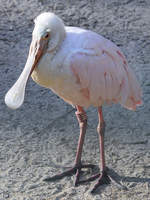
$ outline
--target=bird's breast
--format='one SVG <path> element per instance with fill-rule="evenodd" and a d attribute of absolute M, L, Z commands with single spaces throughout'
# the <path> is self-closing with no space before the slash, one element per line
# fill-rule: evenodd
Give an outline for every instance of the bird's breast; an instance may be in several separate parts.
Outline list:
<path fill-rule="evenodd" d="M 74 87 L 70 85 L 73 84 L 74 86 L 75 80 L 73 81 L 74 78 L 73 75 L 67 66 L 63 64 L 65 58 L 64 57 L 62 53 L 60 56 L 59 52 L 57 56 L 57 53 L 52 59 L 52 56 L 47 53 L 41 59 L 38 65 L 35 69 L 32 74 L 32 78 L 35 82 L 44 87 L 52 89 L 57 93 L 65 93 L 70 87 Z"/>

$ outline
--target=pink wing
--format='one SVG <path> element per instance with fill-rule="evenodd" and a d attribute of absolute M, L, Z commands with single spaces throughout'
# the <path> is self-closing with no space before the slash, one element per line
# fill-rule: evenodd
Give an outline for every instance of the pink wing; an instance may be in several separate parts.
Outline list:
<path fill-rule="evenodd" d="M 122 54 L 117 46 L 110 42 L 109 42 L 107 48 L 107 43 L 104 49 L 99 50 L 99 53 L 89 49 L 89 53 L 88 50 L 81 52 L 80 51 L 73 54 L 70 59 L 70 66 L 73 73 L 76 78 L 76 82 L 80 87 L 80 89 L 83 94 L 89 101 L 91 105 L 98 106 L 102 105 L 104 103 L 120 103 L 125 107 L 129 109 L 135 110 L 137 106 L 141 104 L 141 91 L 140 87 L 132 70 L 128 67 L 127 62 L 123 54 Z"/>

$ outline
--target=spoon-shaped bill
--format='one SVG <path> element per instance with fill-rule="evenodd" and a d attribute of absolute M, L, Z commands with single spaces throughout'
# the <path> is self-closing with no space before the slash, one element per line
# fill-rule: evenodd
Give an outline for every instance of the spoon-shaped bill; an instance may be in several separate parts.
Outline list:
<path fill-rule="evenodd" d="M 25 66 L 20 76 L 16 82 L 12 87 L 7 93 L 5 96 L 5 101 L 6 105 L 12 109 L 16 109 L 20 107 L 22 104 L 24 100 L 25 91 L 26 85 L 30 75 L 31 75 L 36 66 L 37 66 L 40 59 L 43 54 L 47 48 L 48 42 L 47 37 L 46 39 L 40 38 L 41 39 L 35 38 L 33 36 L 33 39 L 31 43 L 28 58 Z"/>
<path fill-rule="evenodd" d="M 32 55 L 29 56 L 23 71 L 22 72 L 20 76 L 16 82 L 10 89 L 5 96 L 5 102 L 8 107 L 12 109 L 16 109 L 20 107 L 22 104 L 24 100 L 25 90 L 28 79 L 31 73 L 32 69 L 34 65 L 34 60 L 35 60 L 34 56 L 30 56 Z"/>

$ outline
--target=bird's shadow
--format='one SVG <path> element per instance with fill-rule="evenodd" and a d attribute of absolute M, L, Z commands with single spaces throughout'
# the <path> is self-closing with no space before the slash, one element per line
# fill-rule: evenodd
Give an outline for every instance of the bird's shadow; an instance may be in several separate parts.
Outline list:
<path fill-rule="evenodd" d="M 131 183 L 131 182 L 134 183 L 149 183 L 150 185 L 150 178 L 145 178 L 125 176 L 121 176 L 116 172 L 112 169 L 108 168 L 108 173 L 114 181 L 113 181 L 109 184 L 115 185 L 113 186 L 117 186 L 117 188 L 123 190 L 127 191 L 131 188 L 129 188 L 123 184 L 126 182 Z M 105 184 L 101 187 L 98 187 L 94 194 L 100 194 L 103 189 L 109 185 Z M 91 175 L 98 173 L 99 171 L 99 167 L 97 166 L 95 166 L 91 173 L 93 174 Z M 84 183 L 87 184 L 87 182 Z"/>
<path fill-rule="evenodd" d="M 150 178 L 145 178 L 135 177 L 125 176 L 121 176 L 116 172 L 112 169 L 109 169 L 109 171 L 113 178 L 114 178 L 118 181 L 121 182 L 119 181 L 128 182 L 142 183 L 146 183 L 146 182 L 150 183 Z"/>

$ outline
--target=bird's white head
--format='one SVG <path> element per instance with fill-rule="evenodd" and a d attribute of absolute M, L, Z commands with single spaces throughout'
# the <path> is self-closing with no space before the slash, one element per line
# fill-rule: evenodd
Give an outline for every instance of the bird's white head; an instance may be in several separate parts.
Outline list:
<path fill-rule="evenodd" d="M 13 109 L 15 109 L 19 108 L 22 104 L 24 100 L 25 89 L 27 81 L 28 81 L 29 77 L 37 66 L 43 54 L 47 51 L 51 53 L 56 50 L 58 46 L 60 46 L 61 43 L 64 39 L 66 34 L 65 29 L 63 22 L 59 17 L 52 13 L 47 12 L 40 14 L 35 20 L 35 26 L 32 35 L 32 41 L 30 47 L 28 58 L 25 66 L 20 76 L 16 82 L 12 87 L 7 93 L 5 97 L 5 102 L 7 106 Z"/>
<path fill-rule="evenodd" d="M 35 26 L 32 35 L 33 39 L 38 40 L 43 39 L 48 41 L 48 48 L 46 48 L 50 51 L 52 51 L 61 43 L 65 36 L 66 32 L 65 33 L 65 28 L 63 22 L 59 17 L 52 13 L 46 12 L 41 14 L 36 18 L 35 17 L 34 23 L 35 21 Z"/>

